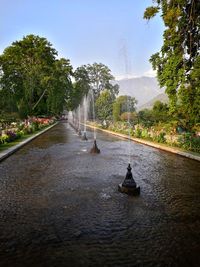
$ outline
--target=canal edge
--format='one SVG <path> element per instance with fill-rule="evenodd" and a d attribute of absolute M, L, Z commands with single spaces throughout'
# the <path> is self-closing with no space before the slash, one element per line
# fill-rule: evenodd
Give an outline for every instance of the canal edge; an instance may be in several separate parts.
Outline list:
<path fill-rule="evenodd" d="M 22 147 L 36 138 L 49 130 L 58 124 L 58 122 L 57 122 L 53 124 L 32 136 L 28 138 L 21 142 L 20 142 L 16 145 L 9 148 L 2 152 L 0 152 L 0 162 L 4 160 L 14 153 Z"/>
<path fill-rule="evenodd" d="M 143 140 L 136 138 L 131 137 L 130 139 L 135 142 L 149 146 L 165 151 L 185 157 L 198 161 L 200 161 L 200 156 L 194 155 L 190 153 L 182 151 L 172 147 L 166 147 L 162 145 L 154 143 L 149 141 Z M 95 126 L 89 125 L 87 125 L 87 127 L 94 128 L 99 130 L 116 136 L 121 137 L 125 139 L 129 139 L 129 136 L 128 136 L 124 134 L 119 133 L 104 129 Z"/>

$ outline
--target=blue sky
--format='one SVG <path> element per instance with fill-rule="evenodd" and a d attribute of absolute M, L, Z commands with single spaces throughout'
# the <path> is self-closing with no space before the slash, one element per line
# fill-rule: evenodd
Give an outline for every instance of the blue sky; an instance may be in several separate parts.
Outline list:
<path fill-rule="evenodd" d="M 148 60 L 152 54 L 160 50 L 162 44 L 163 24 L 161 18 L 158 16 L 148 23 L 143 18 L 143 13 L 146 7 L 152 5 L 152 0 L 0 0 L 0 53 L 15 40 L 19 40 L 28 34 L 35 34 L 47 38 L 58 52 L 58 56 L 70 59 L 72 66 L 75 68 L 84 64 L 91 64 L 95 62 L 102 63 L 108 66 L 116 77 L 121 77 L 130 75 L 134 76 L 151 75 L 151 65 Z"/>

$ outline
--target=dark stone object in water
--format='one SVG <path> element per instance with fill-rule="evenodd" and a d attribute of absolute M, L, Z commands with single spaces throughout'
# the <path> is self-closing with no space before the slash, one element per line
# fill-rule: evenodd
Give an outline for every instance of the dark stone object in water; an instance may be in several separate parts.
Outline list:
<path fill-rule="evenodd" d="M 96 143 L 96 139 L 95 138 L 94 143 L 92 149 L 91 148 L 90 153 L 94 153 L 99 154 L 100 153 L 100 149 L 98 148 Z"/>
<path fill-rule="evenodd" d="M 79 128 L 78 130 L 78 135 L 81 136 L 82 134 L 81 130 Z"/>
<path fill-rule="evenodd" d="M 140 187 L 137 187 L 135 180 L 133 179 L 132 172 L 131 173 L 132 167 L 131 169 L 130 163 L 127 168 L 127 171 L 126 176 L 124 182 L 119 184 L 118 187 L 118 191 L 120 192 L 129 194 L 134 195 L 139 195 L 140 193 Z"/>
<path fill-rule="evenodd" d="M 86 135 L 86 132 L 84 132 L 82 138 L 82 140 L 87 141 L 88 139 Z"/>

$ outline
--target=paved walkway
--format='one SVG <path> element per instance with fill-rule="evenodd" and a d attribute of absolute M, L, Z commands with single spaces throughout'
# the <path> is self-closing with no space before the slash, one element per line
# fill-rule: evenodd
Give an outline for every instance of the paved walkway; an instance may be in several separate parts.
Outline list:
<path fill-rule="evenodd" d="M 47 131 L 53 127 L 58 123 L 56 122 L 55 124 L 51 125 L 43 130 L 22 141 L 15 145 L 1 152 L 0 153 L 0 162 L 5 159 L 16 151 L 20 148 L 34 139 L 40 135 Z"/>
<path fill-rule="evenodd" d="M 131 137 L 131 140 L 136 142 L 139 143 L 143 144 L 160 149 L 166 151 L 183 156 L 194 160 L 200 161 L 200 155 L 194 154 L 191 152 L 187 152 L 182 150 L 178 148 L 172 147 L 166 146 L 168 145 L 160 144 L 156 143 L 142 139 Z M 114 135 L 127 139 L 130 137 L 124 134 L 119 133 L 108 130 L 103 129 L 101 128 L 95 127 L 95 128 L 108 133 Z M 87 127 L 94 128 L 94 127 L 90 125 L 86 125 L 89 126 Z"/>

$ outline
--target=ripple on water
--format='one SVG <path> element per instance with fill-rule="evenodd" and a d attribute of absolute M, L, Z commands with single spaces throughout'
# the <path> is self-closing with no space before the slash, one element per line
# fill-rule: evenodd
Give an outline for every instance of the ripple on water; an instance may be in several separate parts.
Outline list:
<path fill-rule="evenodd" d="M 200 185 L 199 176 L 200 168 L 199 163 L 153 149 L 139 144 L 131 143 L 131 149 L 132 153 L 131 162 L 133 177 L 141 188 L 141 195 L 134 198 L 118 192 L 117 185 L 125 179 L 128 157 L 128 142 L 102 134 L 98 140 L 98 144 L 102 154 L 93 156 L 88 153 L 91 147 L 93 139 L 88 142 L 83 142 L 64 125 L 60 124 L 53 130 L 37 139 L 0 164 L 0 253 L 1 266 L 31 266 L 56 266 L 153 266 L 182 266 L 200 266 L 199 247 L 199 235 Z"/>

